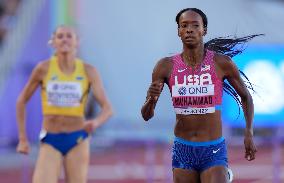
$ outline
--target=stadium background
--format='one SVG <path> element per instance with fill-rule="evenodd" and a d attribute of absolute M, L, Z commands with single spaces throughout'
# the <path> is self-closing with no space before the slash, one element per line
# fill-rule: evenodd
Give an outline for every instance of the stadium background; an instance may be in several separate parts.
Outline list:
<path fill-rule="evenodd" d="M 284 99 L 283 95 L 284 83 L 284 39 L 283 35 L 284 21 L 284 0 L 253 0 L 249 1 L 241 0 L 217 0 L 213 2 L 192 0 L 182 0 L 178 1 L 166 0 L 103 0 L 47 0 L 1 0 L 0 15 L 0 156 L 0 182 L 7 183 L 17 182 L 22 183 L 30 182 L 38 148 L 38 138 L 42 119 L 39 89 L 27 105 L 27 129 L 29 138 L 33 145 L 32 152 L 28 157 L 14 153 L 17 142 L 17 133 L 15 109 L 16 99 L 27 80 L 34 66 L 40 61 L 48 58 L 54 52 L 47 43 L 52 33 L 58 25 L 65 24 L 74 26 L 77 30 L 80 37 L 80 46 L 79 55 L 89 63 L 97 67 L 101 75 L 106 91 L 115 110 L 115 115 L 102 127 L 96 131 L 92 139 L 92 157 L 89 174 L 89 182 L 107 183 L 116 182 L 145 182 L 150 183 L 171 182 L 171 141 L 173 137 L 173 129 L 175 117 L 171 103 L 169 90 L 165 88 L 157 106 L 155 116 L 149 123 L 144 123 L 139 111 L 145 99 L 146 91 L 150 83 L 152 70 L 158 59 L 180 52 L 182 48 L 177 32 L 175 17 L 178 11 L 187 7 L 196 7 L 202 9 L 208 17 L 208 33 L 204 41 L 221 36 L 245 36 L 251 34 L 265 33 L 264 37 L 257 38 L 249 43 L 245 52 L 241 55 L 234 58 L 237 64 L 249 77 L 254 84 L 257 92 L 254 96 L 255 108 L 255 139 L 258 146 L 257 159 L 253 162 L 248 162 L 244 160 L 242 129 L 245 125 L 243 114 L 238 115 L 238 107 L 234 100 L 225 94 L 223 106 L 224 135 L 229 146 L 229 155 L 230 165 L 235 175 L 235 182 L 266 183 L 272 182 L 277 183 L 284 182 L 283 146 Z"/>

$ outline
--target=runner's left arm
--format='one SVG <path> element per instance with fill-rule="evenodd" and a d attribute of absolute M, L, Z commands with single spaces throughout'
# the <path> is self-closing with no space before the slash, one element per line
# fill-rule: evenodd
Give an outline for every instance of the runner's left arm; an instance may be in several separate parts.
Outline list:
<path fill-rule="evenodd" d="M 100 126 L 104 123 L 112 116 L 113 112 L 112 107 L 105 93 L 101 79 L 97 70 L 93 67 L 89 65 L 86 67 L 87 74 L 89 79 L 93 94 L 101 109 L 99 113 L 94 119 L 90 120 L 88 120 L 89 124 L 88 122 L 85 127 L 87 131 L 91 133 L 92 131 Z"/>
<path fill-rule="evenodd" d="M 254 109 L 253 100 L 251 95 L 246 87 L 244 82 L 240 76 L 237 66 L 234 63 L 229 57 L 223 57 L 228 60 L 224 63 L 226 63 L 226 71 L 225 76 L 228 81 L 233 87 L 240 97 L 241 99 L 242 108 L 244 113 L 246 123 L 245 134 L 244 142 L 246 151 L 245 154 L 245 158 L 250 161 L 254 159 L 255 159 L 255 154 L 257 151 L 256 147 L 253 141 L 253 125 Z"/>

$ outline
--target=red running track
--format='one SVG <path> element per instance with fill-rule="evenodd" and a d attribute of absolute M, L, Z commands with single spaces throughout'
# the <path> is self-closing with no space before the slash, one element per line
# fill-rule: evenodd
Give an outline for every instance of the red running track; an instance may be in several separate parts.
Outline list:
<path fill-rule="evenodd" d="M 172 183 L 171 164 L 171 146 L 167 144 L 163 144 L 139 142 L 132 143 L 120 142 L 110 147 L 104 148 L 97 148 L 93 149 L 92 153 L 88 178 L 88 183 Z M 234 173 L 234 183 L 284 183 L 284 145 L 280 146 L 278 149 L 272 146 L 269 145 L 258 147 L 258 150 L 256 160 L 249 162 L 244 159 L 244 151 L 243 146 L 229 146 L 228 149 L 230 166 Z M 1 165 L 0 170 L 0 183 L 27 183 L 31 182 L 31 178 L 34 162 L 34 158 L 29 157 L 22 161 L 16 162 L 16 165 Z M 10 158 L 9 154 L 1 154 L 2 158 L 5 157 Z M 60 183 L 64 182 L 62 177 Z"/>

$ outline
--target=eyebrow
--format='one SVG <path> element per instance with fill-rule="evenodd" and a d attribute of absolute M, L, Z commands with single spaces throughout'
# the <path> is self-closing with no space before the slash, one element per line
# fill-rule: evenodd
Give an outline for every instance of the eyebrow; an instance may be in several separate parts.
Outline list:
<path fill-rule="evenodd" d="M 185 21 L 180 22 L 182 23 L 201 23 L 198 21 L 190 21 L 185 20 Z"/>
<path fill-rule="evenodd" d="M 69 35 L 69 34 L 72 35 L 74 34 L 71 32 L 60 32 L 56 34 L 59 35 L 59 34 L 62 35 L 66 34 Z"/>

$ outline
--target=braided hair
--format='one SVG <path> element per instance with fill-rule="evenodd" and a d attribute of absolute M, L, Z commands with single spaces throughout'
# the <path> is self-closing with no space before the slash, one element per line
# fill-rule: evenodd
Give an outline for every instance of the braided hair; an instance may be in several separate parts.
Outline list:
<path fill-rule="evenodd" d="M 242 53 L 246 48 L 246 43 L 250 41 L 252 39 L 259 36 L 261 36 L 264 34 L 256 34 L 238 38 L 236 37 L 229 38 L 231 37 L 221 37 L 212 39 L 205 43 L 204 47 L 209 50 L 231 57 L 231 58 Z M 238 104 L 240 107 L 242 104 L 238 94 L 237 93 L 233 87 L 226 81 L 225 81 L 223 86 L 223 90 L 228 94 L 234 98 L 234 99 Z M 255 91 L 253 85 L 245 74 L 244 72 L 239 69 L 239 72 L 242 77 L 243 75 L 243 80 L 245 84 L 246 87 L 254 93 L 255 93 Z"/>

